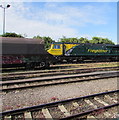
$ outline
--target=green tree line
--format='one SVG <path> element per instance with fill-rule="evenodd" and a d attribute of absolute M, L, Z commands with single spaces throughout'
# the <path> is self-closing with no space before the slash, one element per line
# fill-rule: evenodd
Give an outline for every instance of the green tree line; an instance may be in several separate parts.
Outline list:
<path fill-rule="evenodd" d="M 97 44 L 113 44 L 114 46 L 114 42 L 113 42 L 107 38 L 97 37 L 92 37 L 91 41 L 90 39 L 89 41 L 88 39 L 83 37 L 79 38 L 67 38 L 64 36 L 58 40 L 58 42 L 62 42 L 75 43 L 90 43 L 94 44 L 92 43 Z M 52 42 L 54 42 L 56 41 L 51 38 L 52 37 L 46 36 L 42 37 L 38 35 L 33 37 L 35 39 L 43 39 L 45 44 L 45 48 L 46 50 L 49 49 L 50 46 Z M 6 34 L 0 35 L 0 36 L 5 37 L 14 37 L 25 38 L 23 35 L 14 33 L 4 33 Z"/>

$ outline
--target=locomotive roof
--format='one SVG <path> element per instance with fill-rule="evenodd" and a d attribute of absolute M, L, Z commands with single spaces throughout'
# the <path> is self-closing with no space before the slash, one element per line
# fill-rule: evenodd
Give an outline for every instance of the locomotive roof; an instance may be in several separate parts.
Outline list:
<path fill-rule="evenodd" d="M 44 40 L 42 39 L 36 39 L 28 38 L 24 38 L 10 37 L 0 37 L 0 43 L 12 43 L 23 44 L 27 43 L 25 44 L 44 44 Z"/>
<path fill-rule="evenodd" d="M 119 44 L 118 44 L 113 47 L 115 47 L 119 48 Z"/>
<path fill-rule="evenodd" d="M 67 42 L 52 42 L 52 44 L 72 44 L 85 45 L 92 45 L 103 46 L 107 46 L 112 47 L 112 46 L 116 47 L 114 46 L 119 47 L 119 44 L 115 45 L 111 44 L 107 44 L 97 43 L 99 44 L 95 43 L 79 43 Z"/>
<path fill-rule="evenodd" d="M 52 44 L 81 44 L 79 43 L 75 43 L 71 42 L 73 43 L 69 42 L 52 42 Z"/>

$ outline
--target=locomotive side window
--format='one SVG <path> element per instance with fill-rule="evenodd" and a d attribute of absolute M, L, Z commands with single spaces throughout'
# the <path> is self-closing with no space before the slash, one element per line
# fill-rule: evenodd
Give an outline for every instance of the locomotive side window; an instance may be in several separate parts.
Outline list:
<path fill-rule="evenodd" d="M 54 45 L 53 49 L 60 49 L 60 45 Z"/>

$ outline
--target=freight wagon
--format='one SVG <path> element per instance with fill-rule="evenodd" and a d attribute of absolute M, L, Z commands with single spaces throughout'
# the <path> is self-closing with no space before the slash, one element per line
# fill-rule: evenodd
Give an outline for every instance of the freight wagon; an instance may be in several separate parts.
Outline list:
<path fill-rule="evenodd" d="M 53 63 L 54 59 L 55 60 L 53 56 L 46 51 L 45 52 L 44 45 L 44 41 L 41 39 L 32 39 L 22 38 L 6 37 L 0 37 L 0 41 L 2 44 L 2 59 L 1 64 L 2 62 L 2 67 L 12 67 L 25 66 L 27 68 L 36 68 L 34 67 L 44 68 L 49 67 L 49 65 Z"/>

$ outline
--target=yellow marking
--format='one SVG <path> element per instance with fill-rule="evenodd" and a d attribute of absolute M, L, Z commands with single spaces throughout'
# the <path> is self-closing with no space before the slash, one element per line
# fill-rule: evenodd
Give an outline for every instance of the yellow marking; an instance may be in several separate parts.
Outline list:
<path fill-rule="evenodd" d="M 93 104 L 90 100 L 84 100 L 85 102 L 91 106 L 94 106 L 92 107 L 96 109 L 97 107 L 97 106 Z"/>
<path fill-rule="evenodd" d="M 53 120 L 53 119 L 48 109 L 46 108 L 41 110 L 43 111 L 42 112 L 46 119 L 49 120 L 49 119 L 52 120 Z"/>
<path fill-rule="evenodd" d="M 97 50 L 93 49 L 88 49 L 88 52 L 99 53 L 103 53 L 108 51 L 109 50 L 105 50 L 99 49 Z"/>
<path fill-rule="evenodd" d="M 32 120 L 31 112 L 25 112 L 24 114 L 25 120 Z"/>
<path fill-rule="evenodd" d="M 61 111 L 63 112 L 66 117 L 69 116 L 70 116 L 70 114 L 63 105 L 60 105 L 58 106 Z"/>
<path fill-rule="evenodd" d="M 101 100 L 101 99 L 97 97 L 93 98 L 98 102 L 106 106 L 110 105 L 109 104 Z"/>

